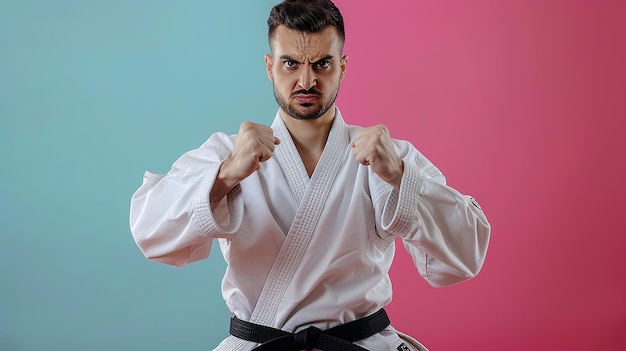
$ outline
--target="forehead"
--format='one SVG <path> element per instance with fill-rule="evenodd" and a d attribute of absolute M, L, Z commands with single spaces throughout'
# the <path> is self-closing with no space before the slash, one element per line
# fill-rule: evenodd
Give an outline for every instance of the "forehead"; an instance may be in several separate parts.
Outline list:
<path fill-rule="evenodd" d="M 270 41 L 272 52 L 277 57 L 281 55 L 298 56 L 312 57 L 332 55 L 340 58 L 343 44 L 337 31 L 334 27 L 330 26 L 326 27 L 322 31 L 314 33 L 303 32 L 287 28 L 288 27 L 282 25 L 277 27 Z"/>

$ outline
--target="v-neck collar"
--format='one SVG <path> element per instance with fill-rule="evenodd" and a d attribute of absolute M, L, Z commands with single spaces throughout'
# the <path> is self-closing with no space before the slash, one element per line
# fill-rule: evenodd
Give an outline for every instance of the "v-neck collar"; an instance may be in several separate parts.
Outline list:
<path fill-rule="evenodd" d="M 336 172 L 340 165 L 342 155 L 349 142 L 349 132 L 338 108 L 336 108 L 336 112 L 330 132 L 322 153 L 313 173 L 310 178 L 289 131 L 281 116 L 280 112 L 277 113 L 273 122 L 272 127 L 276 136 L 281 140 L 281 145 L 275 148 L 273 156 L 279 164 L 286 178 L 292 193 L 299 206 L 310 183 L 321 176 L 325 177 Z"/>

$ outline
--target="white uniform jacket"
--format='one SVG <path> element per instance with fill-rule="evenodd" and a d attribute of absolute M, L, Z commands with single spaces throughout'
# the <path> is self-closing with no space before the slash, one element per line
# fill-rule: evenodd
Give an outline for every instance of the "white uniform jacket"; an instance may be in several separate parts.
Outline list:
<path fill-rule="evenodd" d="M 208 257 L 213 239 L 217 238 L 227 263 L 221 290 L 227 306 L 240 319 L 292 332 L 296 332 L 312 325 L 324 330 L 372 314 L 392 301 L 392 289 L 388 272 L 393 259 L 396 238 L 401 238 L 422 277 L 434 286 L 450 285 L 476 276 L 483 264 L 489 240 L 490 226 L 483 212 L 473 199 L 447 186 L 443 174 L 409 142 L 394 140 L 396 151 L 404 163 L 404 173 L 399 192 L 375 175 L 371 169 L 358 163 L 352 153 L 351 142 L 360 127 L 346 125 L 338 109 L 327 143 L 313 175 L 309 178 L 284 122 L 278 113 L 272 125 L 275 134 L 281 141 L 268 161 L 262 163 L 261 168 L 236 186 L 212 212 L 208 196 L 222 162 L 230 156 L 237 136 L 215 133 L 198 149 L 188 152 L 176 161 L 166 176 L 146 172 L 143 183 L 132 197 L 130 216 L 131 231 L 139 247 L 148 258 L 171 265 L 180 266 Z M 385 331 L 356 343 L 370 350 L 397 350 L 402 341 L 397 331 L 390 327 Z M 250 350 L 257 345 L 230 336 L 215 350 Z M 407 342 L 416 350 L 425 349 L 413 340 Z"/>

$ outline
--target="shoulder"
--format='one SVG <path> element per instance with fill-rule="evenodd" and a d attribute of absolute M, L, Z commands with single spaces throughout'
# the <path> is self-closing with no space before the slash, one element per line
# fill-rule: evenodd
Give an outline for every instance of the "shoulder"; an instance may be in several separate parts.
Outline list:
<path fill-rule="evenodd" d="M 236 134 L 231 135 L 221 132 L 217 132 L 209 136 L 209 138 L 197 148 L 187 151 L 177 162 L 182 163 L 197 162 L 202 163 L 214 161 L 222 161 L 228 158 L 232 152 L 236 138 Z"/>
<path fill-rule="evenodd" d="M 235 134 L 229 134 L 222 132 L 216 132 L 209 136 L 209 137 L 199 148 L 210 148 L 221 145 L 223 146 L 233 148 L 237 135 Z"/>

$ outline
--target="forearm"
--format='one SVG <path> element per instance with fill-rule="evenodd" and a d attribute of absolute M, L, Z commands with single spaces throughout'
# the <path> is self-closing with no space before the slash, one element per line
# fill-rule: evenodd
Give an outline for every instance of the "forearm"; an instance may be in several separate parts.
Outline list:
<path fill-rule="evenodd" d="M 199 259 L 207 256 L 210 245 L 210 241 L 202 232 L 197 223 L 192 218 L 197 195 L 193 190 L 192 186 L 183 186 L 186 182 L 164 176 L 156 182 L 149 177 L 144 178 L 144 182 L 132 197 L 130 213 L 130 229 L 137 244 L 147 258 L 157 261 L 178 266 L 186 265 L 193 257 Z"/>
<path fill-rule="evenodd" d="M 469 196 L 465 195 L 446 185 L 443 176 L 432 178 L 410 165 L 405 171 L 400 191 L 391 191 L 386 201 L 381 220 L 383 230 L 391 234 L 401 237 L 412 256 L 421 274 L 430 281 L 432 285 L 449 285 L 475 276 L 481 268 L 484 261 L 490 234 L 490 226 L 482 210 L 471 201 Z"/>
<path fill-rule="evenodd" d="M 471 278 L 477 275 L 482 267 L 485 259 L 488 246 L 491 228 L 484 213 L 470 201 L 470 197 L 459 193 L 455 190 L 441 185 L 425 184 L 424 196 L 421 200 L 418 209 L 420 216 L 420 225 L 417 231 L 404 237 L 404 243 L 412 254 L 422 275 L 434 286 L 442 286 L 454 284 Z"/>
<path fill-rule="evenodd" d="M 132 198 L 130 222 L 132 235 L 146 257 L 161 262 L 179 266 L 208 257 L 212 238 L 223 237 L 231 237 L 237 229 L 243 213 L 243 204 L 239 197 L 240 187 L 236 186 L 212 206 L 209 199 L 211 190 L 216 180 L 220 162 L 197 162 L 183 161 L 180 165 L 176 164 L 167 176 L 148 176 Z"/>

